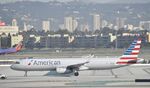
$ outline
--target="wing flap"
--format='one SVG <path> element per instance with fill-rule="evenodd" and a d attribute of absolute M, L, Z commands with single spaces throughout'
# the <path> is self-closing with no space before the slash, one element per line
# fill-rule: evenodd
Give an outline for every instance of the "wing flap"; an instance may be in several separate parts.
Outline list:
<path fill-rule="evenodd" d="M 90 62 L 88 61 L 80 63 L 79 63 L 66 66 L 68 67 L 66 68 L 71 68 L 69 67 L 74 68 L 79 68 L 79 67 L 84 65 Z"/>

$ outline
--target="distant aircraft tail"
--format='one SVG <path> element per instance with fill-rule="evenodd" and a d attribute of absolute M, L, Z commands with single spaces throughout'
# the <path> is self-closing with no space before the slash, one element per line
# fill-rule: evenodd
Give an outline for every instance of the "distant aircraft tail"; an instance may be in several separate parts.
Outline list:
<path fill-rule="evenodd" d="M 133 41 L 129 48 L 128 48 L 120 58 L 118 62 L 117 60 L 117 64 L 132 64 L 136 63 L 138 59 L 138 55 L 140 51 L 142 39 L 140 38 L 138 39 Z"/>
<path fill-rule="evenodd" d="M 18 43 L 15 48 L 18 52 L 19 51 L 21 50 L 23 46 L 22 41 Z"/>

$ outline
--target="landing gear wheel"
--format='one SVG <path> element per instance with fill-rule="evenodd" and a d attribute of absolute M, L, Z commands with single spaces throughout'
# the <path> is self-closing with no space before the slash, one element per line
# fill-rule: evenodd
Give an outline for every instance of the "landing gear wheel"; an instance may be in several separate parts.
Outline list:
<path fill-rule="evenodd" d="M 27 77 L 27 71 L 25 71 L 24 77 Z"/>
<path fill-rule="evenodd" d="M 7 78 L 5 77 L 1 77 L 2 80 L 3 78 L 3 80 Z"/>
<path fill-rule="evenodd" d="M 79 74 L 80 73 L 76 72 L 75 71 L 74 76 L 79 76 Z"/>

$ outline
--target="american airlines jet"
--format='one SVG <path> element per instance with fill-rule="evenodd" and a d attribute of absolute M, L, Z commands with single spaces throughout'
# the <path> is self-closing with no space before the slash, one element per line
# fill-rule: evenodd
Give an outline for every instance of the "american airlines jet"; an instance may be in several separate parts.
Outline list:
<path fill-rule="evenodd" d="M 21 50 L 23 45 L 22 42 L 20 42 L 15 46 L 17 47 L 5 49 L 0 49 L 0 55 L 8 54 L 15 53 Z"/>
<path fill-rule="evenodd" d="M 80 75 L 78 71 L 91 70 L 102 70 L 113 69 L 122 67 L 137 63 L 139 63 L 143 61 L 143 59 L 139 59 L 138 56 L 141 45 L 141 39 L 136 39 L 138 40 L 133 41 L 129 48 L 127 49 L 123 55 L 117 58 L 94 58 L 90 57 L 82 58 L 72 58 L 48 59 L 43 58 L 31 59 L 23 59 L 19 61 L 18 60 L 15 64 L 11 65 L 11 69 L 21 71 L 25 71 L 25 76 L 27 76 L 27 71 L 56 71 L 58 73 L 63 74 L 67 74 L 72 73 L 76 76 Z"/>

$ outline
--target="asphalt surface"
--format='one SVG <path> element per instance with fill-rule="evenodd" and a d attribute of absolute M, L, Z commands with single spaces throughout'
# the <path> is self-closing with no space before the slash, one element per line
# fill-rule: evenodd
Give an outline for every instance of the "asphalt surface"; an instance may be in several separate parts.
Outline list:
<path fill-rule="evenodd" d="M 149 88 L 150 86 L 150 82 L 135 82 L 135 79 L 150 79 L 150 65 L 147 65 L 143 66 L 131 66 L 115 69 L 111 71 L 111 70 L 92 71 L 84 71 L 80 72 L 80 76 L 76 77 L 71 75 L 70 76 L 58 75 L 54 76 L 54 75 L 47 71 L 41 72 L 28 72 L 28 77 L 24 77 L 24 72 L 18 71 L 14 71 L 12 70 L 8 67 L 1 67 L 0 73 L 7 75 L 7 79 L 3 80 L 0 80 L 0 88 L 72 88 L 76 87 L 81 88 L 87 88 L 91 87 L 98 88 L 136 88 Z"/>

